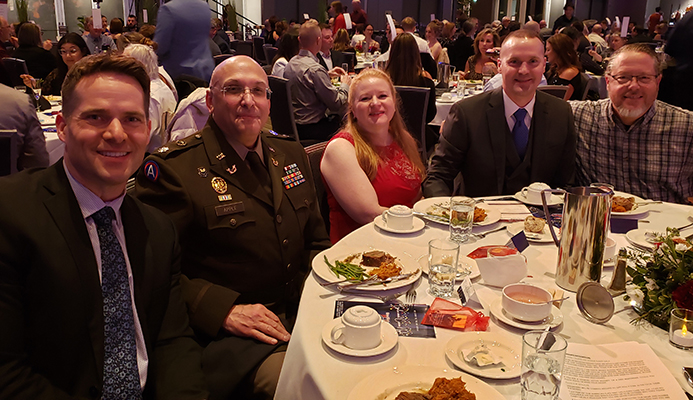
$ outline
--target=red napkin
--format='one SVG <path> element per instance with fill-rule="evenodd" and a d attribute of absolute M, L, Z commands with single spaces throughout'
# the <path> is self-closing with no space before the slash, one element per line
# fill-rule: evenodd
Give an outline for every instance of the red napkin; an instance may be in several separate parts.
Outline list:
<path fill-rule="evenodd" d="M 489 317 L 468 307 L 462 306 L 441 298 L 436 298 L 424 316 L 422 324 L 464 331 L 487 331 L 489 323 Z"/>

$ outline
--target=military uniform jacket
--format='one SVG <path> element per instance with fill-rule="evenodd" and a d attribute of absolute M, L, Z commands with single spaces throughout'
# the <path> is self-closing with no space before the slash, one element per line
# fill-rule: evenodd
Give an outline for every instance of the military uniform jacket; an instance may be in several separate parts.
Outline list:
<path fill-rule="evenodd" d="M 286 137 L 271 135 L 261 135 L 264 157 L 272 182 L 272 196 L 262 189 L 253 173 L 227 142 L 220 145 L 218 138 L 224 137 L 211 117 L 204 129 L 182 140 L 169 143 L 147 158 L 137 177 L 134 193 L 139 199 L 162 210 L 172 218 L 178 229 L 182 250 L 183 291 L 189 310 L 192 327 L 212 337 L 217 336 L 225 318 L 234 304 L 262 303 L 272 310 L 276 304 L 297 306 L 303 281 L 310 268 L 310 262 L 317 252 L 329 247 L 330 243 L 318 209 L 312 175 L 304 149 L 296 142 Z"/>

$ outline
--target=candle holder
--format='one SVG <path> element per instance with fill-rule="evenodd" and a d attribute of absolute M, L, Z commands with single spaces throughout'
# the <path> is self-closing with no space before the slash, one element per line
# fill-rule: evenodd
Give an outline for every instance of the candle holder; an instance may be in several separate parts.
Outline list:
<path fill-rule="evenodd" d="M 693 349 L 693 310 L 690 310 L 682 308 L 674 308 L 671 312 L 669 336 L 669 340 L 672 345 L 678 348 L 686 350 Z"/>

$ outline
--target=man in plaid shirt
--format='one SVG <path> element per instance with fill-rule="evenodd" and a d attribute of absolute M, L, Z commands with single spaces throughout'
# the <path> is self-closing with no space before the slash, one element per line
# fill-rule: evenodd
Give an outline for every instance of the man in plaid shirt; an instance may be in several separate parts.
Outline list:
<path fill-rule="evenodd" d="M 662 66 L 655 52 L 646 44 L 634 44 L 625 46 L 615 53 L 606 71 L 606 78 L 609 98 L 596 101 L 571 101 L 578 135 L 576 182 L 585 186 L 595 182 L 611 183 L 615 189 L 645 198 L 680 203 L 686 203 L 686 198 L 693 195 L 693 113 L 657 100 Z"/>

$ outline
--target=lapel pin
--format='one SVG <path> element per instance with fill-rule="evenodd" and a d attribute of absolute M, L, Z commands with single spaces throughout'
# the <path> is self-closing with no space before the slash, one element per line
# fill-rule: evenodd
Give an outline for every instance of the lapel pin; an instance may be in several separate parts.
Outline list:
<path fill-rule="evenodd" d="M 208 175 L 206 169 L 203 167 L 197 167 L 198 175 L 202 178 L 206 178 Z"/>
<path fill-rule="evenodd" d="M 215 157 L 220 161 L 225 158 L 225 154 L 224 153 L 220 153 Z"/>
<path fill-rule="evenodd" d="M 221 202 L 225 201 L 229 201 L 232 200 L 232 195 L 230 194 L 221 194 L 223 195 L 218 195 L 218 200 Z"/>
<path fill-rule="evenodd" d="M 235 164 L 231 167 L 226 169 L 227 172 L 231 175 L 235 174 L 237 171 L 236 165 Z"/>
<path fill-rule="evenodd" d="M 163 153 L 168 151 L 169 149 L 168 147 L 164 146 L 160 147 L 157 151 L 160 153 Z"/>
<path fill-rule="evenodd" d="M 186 146 L 186 142 L 183 140 L 179 140 L 175 143 L 179 146 L 182 147 Z"/>
<path fill-rule="evenodd" d="M 268 145 L 268 149 L 272 152 L 275 152 L 275 149 L 273 147 L 269 146 Z"/>
<path fill-rule="evenodd" d="M 214 177 L 211 181 L 212 188 L 219 194 L 223 194 L 226 193 L 227 189 L 227 184 L 223 178 L 218 177 Z"/>
<path fill-rule="evenodd" d="M 272 162 L 275 167 L 278 166 L 278 162 L 273 158 L 272 157 Z"/>

